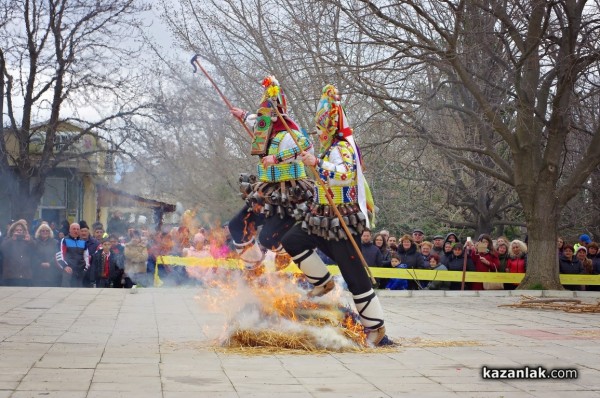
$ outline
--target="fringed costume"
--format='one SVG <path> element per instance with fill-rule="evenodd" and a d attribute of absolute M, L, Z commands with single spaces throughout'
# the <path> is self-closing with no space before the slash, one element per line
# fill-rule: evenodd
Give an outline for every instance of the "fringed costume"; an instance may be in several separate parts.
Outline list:
<path fill-rule="evenodd" d="M 241 210 L 229 223 L 229 228 L 238 253 L 245 264 L 247 270 L 259 269 L 264 258 L 265 249 L 273 250 L 279 256 L 285 255 L 280 240 L 295 222 L 294 215 L 297 205 L 312 199 L 314 184 L 307 176 L 306 169 L 299 156 L 301 152 L 314 150 L 309 137 L 302 133 L 297 125 L 288 115 L 286 98 L 276 79 L 270 76 L 263 80 L 264 92 L 260 107 L 256 114 L 244 114 L 243 119 L 254 131 L 251 153 L 262 158 L 257 168 L 257 175 L 248 175 L 244 174 L 240 176 L 240 189 L 246 204 Z M 260 225 L 262 227 L 257 241 L 256 232 Z M 278 112 L 285 122 L 280 119 Z"/>
<path fill-rule="evenodd" d="M 309 296 L 320 296 L 334 289 L 334 282 L 324 263 L 314 250 L 318 248 L 337 263 L 350 291 L 370 341 L 375 345 L 389 344 L 390 340 L 385 335 L 383 311 L 378 298 L 374 291 L 369 277 L 354 247 L 348 238 L 326 197 L 324 188 L 319 185 L 315 190 L 313 201 L 297 208 L 297 217 L 300 221 L 284 237 L 282 241 L 283 246 L 314 286 Z M 370 191 L 362 173 L 360 153 L 352 137 L 352 130 L 348 125 L 336 88 L 330 84 L 324 87 L 315 122 L 319 131 L 320 150 L 318 158 L 308 155 L 303 156 L 303 161 L 307 164 L 315 165 L 318 172 L 356 242 L 360 242 L 360 233 L 371 225 L 374 208 Z"/>

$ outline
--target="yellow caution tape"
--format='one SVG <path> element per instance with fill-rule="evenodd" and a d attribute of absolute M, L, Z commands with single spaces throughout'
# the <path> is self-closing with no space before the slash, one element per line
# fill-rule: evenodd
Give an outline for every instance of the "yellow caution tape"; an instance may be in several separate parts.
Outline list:
<path fill-rule="evenodd" d="M 463 271 L 442 271 L 419 269 L 410 269 L 369 267 L 372 273 L 375 277 L 420 280 L 434 280 L 441 281 L 462 282 Z M 522 273 L 490 272 L 479 272 L 471 271 L 465 273 L 465 282 L 487 282 L 510 283 L 520 283 L 526 274 Z M 600 285 L 600 275 L 566 274 L 560 274 L 560 280 L 561 284 L 574 285 Z M 340 273 L 337 266 L 327 266 L 331 273 L 336 275 Z"/>
<path fill-rule="evenodd" d="M 461 282 L 463 277 L 463 271 L 438 271 L 434 270 L 369 267 L 374 277 L 429 281 L 433 280 L 442 281 Z M 243 262 L 238 259 L 215 259 L 211 257 L 206 258 L 167 256 L 158 256 L 156 263 L 154 278 L 156 287 L 157 281 L 162 284 L 158 275 L 158 265 L 197 267 L 224 267 L 232 269 L 243 269 Z M 521 273 L 485 272 L 471 272 L 465 272 L 465 282 L 487 282 L 510 283 L 520 283 L 525 274 Z M 560 284 L 573 285 L 600 285 L 600 275 L 566 274 L 560 274 Z M 295 273 L 301 273 L 300 269 L 293 262 L 280 272 Z M 341 275 L 337 265 L 328 265 L 327 267 L 332 275 Z"/>
<path fill-rule="evenodd" d="M 181 266 L 198 267 L 205 267 L 210 268 L 214 267 L 241 268 L 243 267 L 243 262 L 239 259 L 228 258 L 222 259 L 218 259 L 211 257 L 200 258 L 196 257 L 163 256 L 158 256 L 156 263 L 158 265 Z"/>

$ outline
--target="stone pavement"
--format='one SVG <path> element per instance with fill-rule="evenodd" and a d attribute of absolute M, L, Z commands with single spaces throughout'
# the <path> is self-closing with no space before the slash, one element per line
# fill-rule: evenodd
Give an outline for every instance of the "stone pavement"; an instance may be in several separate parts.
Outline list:
<path fill-rule="evenodd" d="M 0 287 L 0 398 L 45 397 L 75 398 L 118 397 L 139 398 L 236 397 L 395 397 L 399 396 L 454 397 L 600 397 L 600 314 L 570 314 L 565 312 L 507 308 L 497 305 L 518 302 L 509 292 L 415 292 L 408 298 L 407 293 L 381 292 L 380 296 L 385 309 L 388 335 L 406 342 L 401 348 L 375 353 L 335 353 L 316 355 L 238 355 L 208 346 L 207 325 L 218 323 L 219 314 L 205 312 L 194 297 L 199 289 L 140 289 L 137 294 L 118 289 L 11 288 Z M 577 380 L 483 380 L 481 368 L 485 365 L 492 367 L 517 367 L 574 368 L 580 373 Z M 475 346 L 439 346 L 413 343 L 417 337 L 431 341 L 476 341 Z M 588 302 L 596 302 L 600 295 L 591 292 L 583 294 Z M 571 296 L 572 292 L 554 292 Z"/>

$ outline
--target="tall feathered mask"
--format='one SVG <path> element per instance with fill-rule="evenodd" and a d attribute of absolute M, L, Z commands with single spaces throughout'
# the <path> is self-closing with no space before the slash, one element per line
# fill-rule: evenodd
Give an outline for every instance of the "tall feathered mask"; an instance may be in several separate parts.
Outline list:
<path fill-rule="evenodd" d="M 287 114 L 287 99 L 285 94 L 283 90 L 280 86 L 278 80 L 273 76 L 268 76 L 263 79 L 262 84 L 264 90 L 263 95 L 261 99 L 261 107 L 269 108 L 268 100 L 269 101 L 276 103 L 281 114 Z"/>
<path fill-rule="evenodd" d="M 364 214 L 368 216 L 367 221 L 367 226 L 372 227 L 375 225 L 375 207 L 370 189 L 363 173 L 362 160 L 362 156 L 359 149 L 354 140 L 353 131 L 348 122 L 343 108 L 340 101 L 340 95 L 335 86 L 328 84 L 323 88 L 321 98 L 317 110 L 315 120 L 318 131 L 320 145 L 319 152 L 321 158 L 328 150 L 331 146 L 334 139 L 342 139 L 348 142 L 352 147 L 356 157 L 358 197 L 359 206 Z"/>

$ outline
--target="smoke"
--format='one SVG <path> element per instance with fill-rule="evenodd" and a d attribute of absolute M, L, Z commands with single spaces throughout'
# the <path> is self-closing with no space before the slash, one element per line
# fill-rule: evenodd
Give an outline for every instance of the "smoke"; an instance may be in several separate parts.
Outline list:
<path fill-rule="evenodd" d="M 248 279 L 243 276 L 240 270 L 226 273 L 209 273 L 205 275 L 204 288 L 197 297 L 199 303 L 208 311 L 222 315 L 214 324 L 205 326 L 203 330 L 206 335 L 220 345 L 227 346 L 234 334 L 245 331 L 259 335 L 263 333 L 277 333 L 278 335 L 303 336 L 315 346 L 321 349 L 340 351 L 357 348 L 357 343 L 346 336 L 342 325 L 347 314 L 352 312 L 352 300 L 348 293 L 338 286 L 329 295 L 308 300 L 306 289 L 302 287 L 302 282 L 290 275 L 275 273 L 267 273 L 255 279 Z"/>

